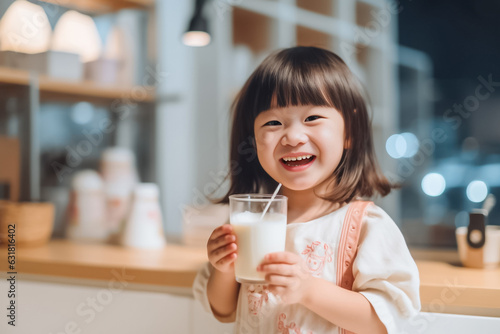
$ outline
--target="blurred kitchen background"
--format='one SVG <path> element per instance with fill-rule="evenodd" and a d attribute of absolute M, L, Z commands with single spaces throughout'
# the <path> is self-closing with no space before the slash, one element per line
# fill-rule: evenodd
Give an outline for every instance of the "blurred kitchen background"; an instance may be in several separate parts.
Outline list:
<path fill-rule="evenodd" d="M 84 169 L 100 170 L 103 151 L 111 146 L 126 148 L 133 152 L 139 180 L 159 185 L 164 233 L 173 240 L 196 241 L 196 230 L 205 228 L 203 220 L 191 218 L 190 212 L 206 212 L 209 221 L 211 212 L 201 210 L 210 194 L 222 195 L 228 183 L 218 188 L 228 171 L 229 107 L 235 95 L 253 70 L 268 54 L 279 48 L 301 45 L 323 47 L 338 53 L 362 82 L 370 96 L 376 151 L 383 170 L 390 179 L 403 185 L 402 189 L 377 202 L 392 216 L 401 229 L 410 247 L 456 247 L 455 228 L 468 224 L 468 212 L 481 206 L 489 192 L 500 197 L 500 44 L 496 41 L 500 27 L 500 4 L 493 0 L 394 1 L 374 0 L 157 0 L 49 0 L 45 1 L 1 0 L 0 5 L 0 155 L 0 183 L 9 182 L 9 195 L 25 201 L 50 201 L 56 205 L 56 218 L 52 236 L 64 237 L 73 176 Z M 500 205 L 489 215 L 489 224 L 500 225 Z M 190 26 L 209 34 L 184 35 Z"/>

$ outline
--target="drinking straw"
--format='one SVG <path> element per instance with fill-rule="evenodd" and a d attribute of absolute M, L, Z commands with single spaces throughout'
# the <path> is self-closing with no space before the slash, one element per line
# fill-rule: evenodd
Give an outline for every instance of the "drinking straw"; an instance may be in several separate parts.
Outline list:
<path fill-rule="evenodd" d="M 260 218 L 261 221 L 263 218 L 270 206 L 272 201 L 273 201 L 276 196 L 282 185 L 280 182 L 273 194 L 270 200 L 266 206 L 261 217 Z"/>

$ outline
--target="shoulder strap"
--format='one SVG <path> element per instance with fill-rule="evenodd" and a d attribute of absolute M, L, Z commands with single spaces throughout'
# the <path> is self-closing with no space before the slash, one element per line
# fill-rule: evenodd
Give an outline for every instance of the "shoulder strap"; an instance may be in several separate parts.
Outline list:
<path fill-rule="evenodd" d="M 357 254 L 358 242 L 362 223 L 362 219 L 365 213 L 366 209 L 373 202 L 367 201 L 356 201 L 351 203 L 344 219 L 338 250 L 337 261 L 337 285 L 351 291 L 354 279 L 352 269 L 352 264 Z M 340 334 L 350 334 L 352 333 L 344 329 L 340 329 Z"/>
<path fill-rule="evenodd" d="M 356 255 L 363 216 L 368 205 L 373 203 L 369 201 L 356 201 L 351 203 L 344 219 L 338 250 L 337 261 L 337 285 L 350 290 L 352 289 L 353 279 L 353 275 L 351 265 Z"/>
<path fill-rule="evenodd" d="M 352 264 L 358 250 L 358 245 L 359 235 L 361 231 L 361 225 L 366 208 L 373 202 L 363 201 L 355 201 L 350 204 L 344 219 L 344 223 L 342 225 L 342 232 L 340 236 L 340 240 L 337 257 L 337 285 L 345 289 L 352 290 L 352 285 L 354 281 L 354 276 L 352 272 Z M 341 328 L 339 334 L 349 334 L 353 333 Z"/>

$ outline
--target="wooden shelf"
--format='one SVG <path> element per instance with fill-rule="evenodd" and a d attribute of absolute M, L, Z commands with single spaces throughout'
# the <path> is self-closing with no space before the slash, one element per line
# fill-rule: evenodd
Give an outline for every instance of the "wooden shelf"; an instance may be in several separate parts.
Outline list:
<path fill-rule="evenodd" d="M 178 245 L 168 245 L 162 249 L 156 250 L 145 250 L 129 248 L 114 245 L 78 242 L 60 239 L 56 239 L 45 245 L 37 247 L 17 247 L 16 252 L 17 259 L 16 270 L 20 273 L 61 277 L 109 281 L 113 279 L 113 272 L 125 272 L 134 277 L 133 283 L 190 288 L 199 269 L 207 260 L 205 249 L 199 249 Z M 0 271 L 7 272 L 6 245 L 0 245 Z"/>
<path fill-rule="evenodd" d="M 249 11 L 235 7 L 233 10 L 233 45 L 246 45 L 256 54 L 266 50 L 270 47 L 270 35 L 272 20 L 267 16 L 251 11 Z M 250 30 L 249 27 L 253 27 Z"/>
<path fill-rule="evenodd" d="M 339 17 L 334 17 L 329 13 L 318 13 L 321 4 L 310 5 L 303 5 L 307 2 L 302 2 L 302 5 L 307 6 L 307 9 L 295 6 L 285 3 L 280 3 L 275 1 L 257 0 L 250 1 L 234 2 L 233 8 L 243 9 L 247 12 L 253 12 L 268 17 L 273 20 L 281 20 L 301 26 L 308 29 L 324 33 L 336 38 L 341 41 L 345 41 L 351 44 L 360 44 L 365 45 L 371 49 L 379 49 L 384 52 L 389 52 L 387 46 L 380 41 L 387 37 L 388 32 L 384 30 L 374 38 L 367 41 L 357 37 L 356 31 L 365 27 L 356 24 L 356 22 L 348 22 Z M 358 13 L 358 15 L 364 15 L 363 19 L 355 19 L 365 24 L 368 16 L 364 13 Z M 358 8 L 372 8 L 366 2 L 362 2 Z M 249 25 L 254 29 L 261 29 L 258 25 L 253 22 Z M 286 13 L 289 15 L 282 15 Z"/>
<path fill-rule="evenodd" d="M 77 10 L 83 12 L 97 14 L 101 14 L 113 12 L 123 9 L 127 8 L 132 9 L 147 9 L 153 6 L 156 0 L 62 0 L 41 0 L 41 1 L 58 5 L 68 8 Z"/>
<path fill-rule="evenodd" d="M 325 15 L 330 16 L 333 12 L 333 1 L 331 0 L 317 0 L 313 1 L 307 0 L 297 0 L 296 2 L 296 6 L 303 9 L 323 15 Z"/>
<path fill-rule="evenodd" d="M 331 50 L 332 48 L 332 44 L 334 37 L 330 35 L 323 32 L 307 28 L 297 24 L 296 30 L 296 34 L 297 46 L 312 46 L 319 47 Z"/>
<path fill-rule="evenodd" d="M 62 98 L 68 100 L 75 100 L 79 99 L 92 100 L 130 100 L 135 103 L 146 102 L 153 102 L 155 99 L 155 88 L 151 86 L 123 87 L 107 85 L 101 85 L 87 81 L 74 82 L 51 78 L 43 75 L 38 75 L 34 74 L 34 78 L 36 78 L 38 82 L 41 98 L 45 100 L 53 98 Z M 0 67 L 0 84 L 13 85 L 30 85 L 32 74 L 28 71 L 3 67 Z"/>
<path fill-rule="evenodd" d="M 367 27 L 375 21 L 375 20 L 371 13 L 375 11 L 376 9 L 373 5 L 365 2 L 357 2 L 356 5 L 356 24 L 361 27 Z"/>

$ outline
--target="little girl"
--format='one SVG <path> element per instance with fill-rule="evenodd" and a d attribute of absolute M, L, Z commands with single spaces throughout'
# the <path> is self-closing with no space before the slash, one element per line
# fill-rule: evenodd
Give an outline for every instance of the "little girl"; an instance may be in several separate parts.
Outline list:
<path fill-rule="evenodd" d="M 230 154 L 231 164 L 229 192 L 219 203 L 228 203 L 228 195 L 248 193 L 272 193 L 278 184 L 282 182 L 282 194 L 288 197 L 288 217 L 285 252 L 269 253 L 257 269 L 265 274 L 266 285 L 239 283 L 235 280 L 234 265 L 238 252 L 237 242 L 231 224 L 224 224 L 214 230 L 207 243 L 208 263 L 198 273 L 193 286 L 194 297 L 221 322 L 235 322 L 236 333 L 338 333 L 349 331 L 357 333 L 401 333 L 401 325 L 420 310 L 418 270 L 397 225 L 380 207 L 368 202 L 360 218 L 361 226 L 358 243 L 354 245 L 352 263 L 345 261 L 345 268 L 351 271 L 353 280 L 340 286 L 337 270 L 340 237 L 346 214 L 359 199 L 388 194 L 393 187 L 381 173 L 375 159 L 367 107 L 359 84 L 344 62 L 332 52 L 314 47 L 295 47 L 279 51 L 267 57 L 249 78 L 234 102 Z"/>

